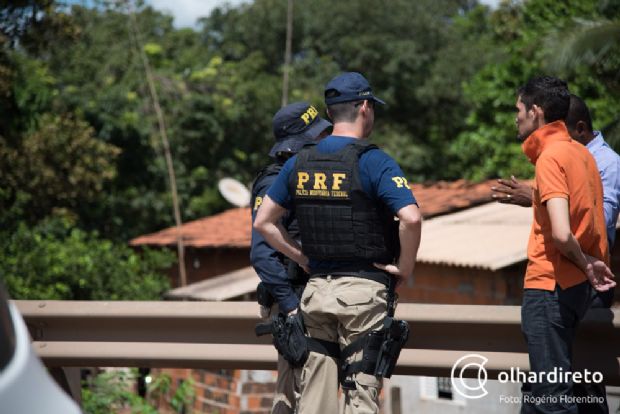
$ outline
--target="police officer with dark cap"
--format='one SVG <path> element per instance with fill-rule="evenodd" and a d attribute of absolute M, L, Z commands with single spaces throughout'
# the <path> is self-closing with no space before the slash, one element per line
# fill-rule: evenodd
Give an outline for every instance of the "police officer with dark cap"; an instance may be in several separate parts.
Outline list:
<path fill-rule="evenodd" d="M 312 143 L 327 135 L 332 124 L 318 116 L 318 111 L 306 102 L 296 102 L 281 108 L 273 117 L 273 131 L 276 141 L 269 154 L 274 162 L 260 171 L 252 186 L 252 219 L 254 220 L 258 210 L 267 191 L 275 180 L 284 163 L 305 145 Z M 307 280 L 307 274 L 293 262 L 273 249 L 258 232 L 252 230 L 251 262 L 261 280 L 257 292 L 263 319 L 279 312 L 286 314 L 297 309 L 299 305 L 299 298 Z M 295 369 L 279 354 L 278 365 L 278 375 L 272 413 L 293 413 L 299 393 L 299 369 Z M 292 238 L 299 238 L 297 222 L 293 214 L 287 214 L 282 220 L 282 224 Z"/>
<path fill-rule="evenodd" d="M 359 73 L 349 72 L 337 76 L 326 85 L 325 98 L 328 114 L 334 124 L 333 133 L 314 146 L 305 148 L 286 162 L 264 200 L 253 225 L 271 245 L 297 263 L 308 268 L 310 277 L 301 299 L 300 310 L 310 344 L 316 340 L 338 344 L 340 352 L 336 355 L 310 346 L 301 381 L 301 396 L 297 412 L 322 414 L 338 412 L 338 386 L 343 385 L 344 413 L 377 413 L 382 377 L 389 377 L 408 335 L 407 323 L 393 319 L 395 301 L 392 289 L 412 275 L 421 235 L 421 218 L 417 204 L 401 169 L 393 159 L 368 141 L 374 125 L 375 105 L 385 103 L 373 95 L 369 82 Z M 291 209 L 295 210 L 301 237 L 301 245 L 287 235 L 279 221 Z"/>

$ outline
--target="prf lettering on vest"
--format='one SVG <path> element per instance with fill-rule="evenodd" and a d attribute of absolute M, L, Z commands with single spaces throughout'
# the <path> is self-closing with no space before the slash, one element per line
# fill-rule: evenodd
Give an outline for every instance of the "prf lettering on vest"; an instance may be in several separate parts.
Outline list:
<path fill-rule="evenodd" d="M 408 182 L 405 177 L 392 177 L 392 179 L 395 183 L 398 188 L 402 188 L 404 187 L 408 188 L 409 187 Z"/>
<path fill-rule="evenodd" d="M 318 111 L 312 106 L 310 106 L 305 113 L 302 114 L 301 117 L 305 124 L 306 125 L 310 124 L 316 117 L 318 115 Z"/>
<path fill-rule="evenodd" d="M 258 209 L 262 203 L 262 197 L 258 196 L 257 196 L 255 200 L 255 201 L 253 209 L 254 211 L 258 210 Z"/>
<path fill-rule="evenodd" d="M 322 189 L 326 191 L 327 187 L 325 183 L 327 177 L 326 174 L 322 173 L 314 173 L 314 184 L 313 189 L 317 190 Z"/>
<path fill-rule="evenodd" d="M 304 185 L 308 182 L 310 177 L 308 173 L 306 172 L 298 172 L 298 180 L 297 189 L 302 190 L 304 189 Z"/>
<path fill-rule="evenodd" d="M 346 178 L 346 174 L 342 173 L 334 173 L 333 176 L 333 180 L 332 189 L 336 190 L 340 190 L 340 186 L 342 183 L 342 181 Z"/>
<path fill-rule="evenodd" d="M 341 189 L 343 186 L 347 187 L 347 173 L 332 173 L 328 174 L 323 172 L 315 172 L 297 171 L 297 177 L 296 196 L 308 196 L 334 198 L 349 198 L 349 192 Z"/>

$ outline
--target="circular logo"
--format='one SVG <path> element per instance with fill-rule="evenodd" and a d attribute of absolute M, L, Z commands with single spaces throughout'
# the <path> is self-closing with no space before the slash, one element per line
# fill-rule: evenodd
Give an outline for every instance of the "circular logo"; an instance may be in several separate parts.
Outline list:
<path fill-rule="evenodd" d="M 454 390 L 463 397 L 469 399 L 478 399 L 487 395 L 488 393 L 484 387 L 487 381 L 487 372 L 484 366 L 488 361 L 487 357 L 477 354 L 467 354 L 456 361 L 453 366 L 451 372 L 451 383 Z M 469 369 L 474 369 L 478 371 L 474 379 L 477 379 L 477 386 L 471 386 L 465 382 L 464 373 Z"/>

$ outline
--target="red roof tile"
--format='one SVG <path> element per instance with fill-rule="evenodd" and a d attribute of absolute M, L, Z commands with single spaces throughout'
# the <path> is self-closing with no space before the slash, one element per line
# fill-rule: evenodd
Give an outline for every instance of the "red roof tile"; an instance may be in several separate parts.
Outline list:
<path fill-rule="evenodd" d="M 250 208 L 234 208 L 215 215 L 185 223 L 182 227 L 183 241 L 186 246 L 205 248 L 206 247 L 222 247 L 245 248 L 250 247 L 251 235 L 251 215 Z M 130 241 L 132 246 L 145 245 L 154 245 L 158 246 L 175 245 L 177 241 L 177 227 L 171 227 L 155 233 L 140 236 Z"/>
<path fill-rule="evenodd" d="M 212 216 L 185 223 L 182 227 L 183 239 L 186 246 L 203 248 L 208 247 L 221 248 L 225 247 L 240 248 L 249 248 L 251 239 L 251 214 L 249 208 L 235 208 Z M 417 184 L 410 186 L 421 208 L 422 215 L 427 218 L 449 213 L 492 201 L 490 187 L 495 184 L 495 180 L 475 184 L 461 180 L 452 182 L 439 182 L 431 184 Z M 158 232 L 138 237 L 130 241 L 132 246 L 145 245 L 166 246 L 175 245 L 177 232 L 176 227 L 171 227 Z"/>
<path fill-rule="evenodd" d="M 411 186 L 413 192 L 421 209 L 422 215 L 426 218 L 428 218 L 453 212 L 492 201 L 491 192 L 491 186 L 497 184 L 496 180 L 490 180 L 480 183 L 473 183 L 461 180 L 450 182 L 442 181 L 431 184 L 415 184 Z"/>

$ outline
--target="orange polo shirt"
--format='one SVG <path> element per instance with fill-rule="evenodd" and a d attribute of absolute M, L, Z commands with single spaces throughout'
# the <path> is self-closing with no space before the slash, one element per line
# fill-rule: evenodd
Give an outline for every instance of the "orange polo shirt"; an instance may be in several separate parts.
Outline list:
<path fill-rule="evenodd" d="M 555 290 L 556 281 L 563 290 L 587 280 L 585 274 L 556 248 L 552 238 L 551 225 L 546 205 L 546 200 L 559 197 L 567 199 L 569 204 L 570 227 L 582 250 L 586 254 L 599 258 L 609 265 L 609 259 L 603 207 L 603 191 L 600 176 L 594 159 L 585 146 L 571 139 L 563 122 L 555 121 L 538 129 L 523 142 L 522 147 L 524 152 L 535 166 L 535 182 L 533 194 L 533 208 L 534 218 L 528 244 L 528 264 L 525 277 L 524 288 Z"/>

